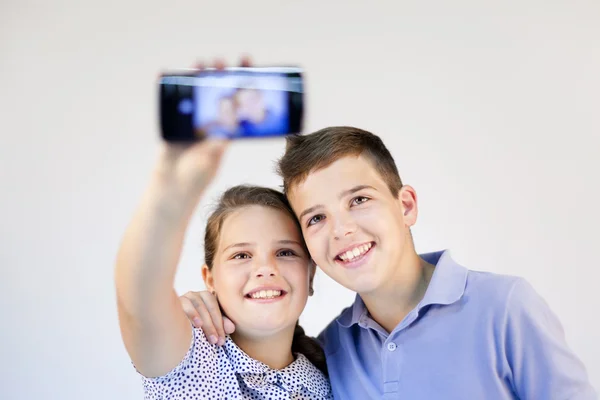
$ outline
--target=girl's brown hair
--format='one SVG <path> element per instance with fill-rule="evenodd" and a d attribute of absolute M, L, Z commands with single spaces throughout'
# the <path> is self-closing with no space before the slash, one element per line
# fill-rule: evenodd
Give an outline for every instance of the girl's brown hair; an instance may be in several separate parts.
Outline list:
<path fill-rule="evenodd" d="M 214 260 L 217 250 L 219 238 L 224 221 L 233 212 L 242 208 L 255 205 L 271 208 L 282 212 L 287 215 L 295 222 L 297 229 L 301 232 L 298 222 L 286 198 L 282 193 L 270 188 L 244 185 L 239 185 L 229 189 L 222 195 L 216 208 L 210 216 L 207 223 L 204 241 L 205 255 L 205 262 L 209 270 L 213 269 Z M 296 323 L 292 345 L 292 352 L 302 354 L 327 376 L 327 370 L 324 352 L 316 340 L 306 335 L 300 325 Z M 303 239 L 302 244 L 307 254 L 309 254 Z"/>

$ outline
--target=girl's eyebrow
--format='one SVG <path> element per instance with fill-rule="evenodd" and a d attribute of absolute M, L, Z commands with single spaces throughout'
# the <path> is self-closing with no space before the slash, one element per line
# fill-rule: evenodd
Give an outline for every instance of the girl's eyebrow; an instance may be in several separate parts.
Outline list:
<path fill-rule="evenodd" d="M 222 251 L 224 252 L 233 248 L 238 248 L 249 247 L 254 245 L 254 243 L 246 242 L 241 242 L 239 243 L 235 243 L 228 246 Z M 289 239 L 285 239 L 277 241 L 278 244 L 293 244 L 302 247 L 302 246 L 298 241 Z"/>
<path fill-rule="evenodd" d="M 294 240 L 280 240 L 276 242 L 280 244 L 293 244 L 302 247 L 302 246 L 298 241 Z"/>
<path fill-rule="evenodd" d="M 246 242 L 242 242 L 240 243 L 236 243 L 228 246 L 222 251 L 226 251 L 231 248 L 236 248 L 252 246 L 252 243 Z"/>

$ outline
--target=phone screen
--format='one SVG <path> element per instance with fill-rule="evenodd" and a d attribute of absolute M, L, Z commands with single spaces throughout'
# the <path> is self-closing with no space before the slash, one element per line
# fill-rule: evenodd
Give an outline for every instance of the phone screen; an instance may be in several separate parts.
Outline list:
<path fill-rule="evenodd" d="M 303 85 L 300 70 L 296 68 L 234 68 L 222 71 L 210 70 L 192 76 L 178 75 L 163 76 L 161 80 L 162 94 L 162 102 L 163 136 L 168 140 L 188 140 L 192 138 L 217 137 L 237 138 L 244 137 L 276 136 L 300 132 L 303 107 Z M 175 124 L 164 123 L 170 121 L 179 121 Z"/>

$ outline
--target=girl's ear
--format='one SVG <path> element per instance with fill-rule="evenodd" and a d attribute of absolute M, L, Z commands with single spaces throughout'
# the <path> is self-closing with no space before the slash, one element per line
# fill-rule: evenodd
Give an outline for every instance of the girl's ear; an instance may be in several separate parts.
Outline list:
<path fill-rule="evenodd" d="M 202 277 L 204 281 L 206 288 L 209 292 L 213 293 L 215 292 L 214 287 L 214 281 L 212 273 L 208 266 L 205 263 L 202 267 Z"/>

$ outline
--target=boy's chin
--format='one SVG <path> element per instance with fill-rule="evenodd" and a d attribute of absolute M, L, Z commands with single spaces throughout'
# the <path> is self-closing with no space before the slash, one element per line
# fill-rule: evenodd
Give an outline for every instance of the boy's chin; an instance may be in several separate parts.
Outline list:
<path fill-rule="evenodd" d="M 369 277 L 362 277 L 361 279 L 357 279 L 349 280 L 343 283 L 339 282 L 345 287 L 350 290 L 359 294 L 369 294 L 377 291 L 383 284 L 383 282 L 379 282 L 375 279 L 369 279 Z"/>

